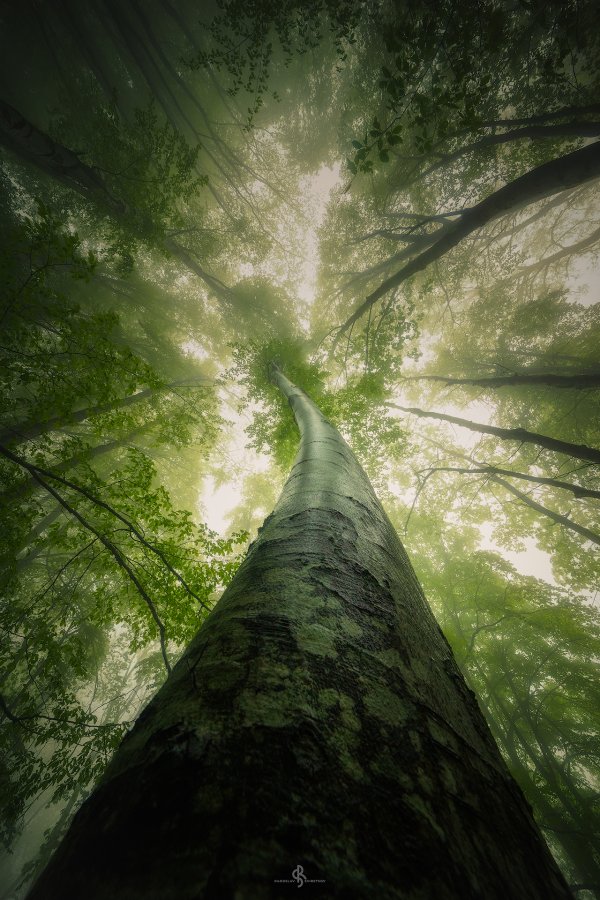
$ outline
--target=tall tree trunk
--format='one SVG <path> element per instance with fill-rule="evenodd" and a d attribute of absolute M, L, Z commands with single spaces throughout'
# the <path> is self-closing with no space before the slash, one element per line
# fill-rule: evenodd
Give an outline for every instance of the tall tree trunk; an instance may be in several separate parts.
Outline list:
<path fill-rule="evenodd" d="M 427 411 L 414 407 L 406 407 L 390 402 L 385 402 L 386 406 L 421 417 L 431 418 L 464 427 L 472 431 L 493 435 L 506 440 L 517 441 L 521 443 L 530 443 L 555 452 L 559 452 L 577 458 L 600 464 L 600 450 L 586 445 L 572 443 L 521 428 L 505 428 L 477 423 L 459 417 L 431 411 Z"/>
<path fill-rule="evenodd" d="M 31 900 L 72 897 L 176 900 L 282 898 L 308 877 L 317 896 L 357 900 L 361 898 L 499 898 L 566 898 L 571 895 L 535 825 L 525 800 L 505 767 L 479 709 L 424 598 L 404 550 L 360 466 L 340 436 L 310 400 L 273 367 L 273 378 L 290 402 L 302 435 L 299 454 L 273 514 L 267 518 L 237 575 L 175 669 L 119 748 L 96 791 L 80 810 L 63 844 L 29 895 Z"/>

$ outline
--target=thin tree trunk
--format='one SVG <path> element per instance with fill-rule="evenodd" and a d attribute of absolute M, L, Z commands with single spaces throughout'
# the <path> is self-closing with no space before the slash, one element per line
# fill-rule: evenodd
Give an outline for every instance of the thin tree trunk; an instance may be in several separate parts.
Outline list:
<path fill-rule="evenodd" d="M 527 778 L 530 799 L 538 813 L 538 817 L 544 816 L 559 826 L 555 829 L 556 837 L 578 877 L 583 879 L 594 878 L 599 871 L 589 847 L 581 839 L 581 835 L 572 833 L 572 824 L 577 821 L 577 810 L 573 810 L 572 802 L 556 779 L 552 770 L 547 767 L 524 734 L 520 726 L 515 724 L 516 710 L 508 709 L 488 677 L 478 666 L 478 677 L 484 681 L 488 694 L 488 701 L 496 707 L 496 713 L 489 712 L 489 718 L 494 724 L 496 732 L 500 732 L 499 742 L 508 761 L 514 770 L 519 772 L 521 783 Z M 546 793 L 540 789 L 538 782 L 540 776 L 557 799 L 560 806 L 558 810 L 554 808 L 548 803 Z M 524 763 L 519 753 L 529 760 L 529 766 Z M 512 696 L 518 702 L 513 689 Z M 536 773 L 537 778 L 532 777 L 532 772 Z"/>
<path fill-rule="evenodd" d="M 379 274 L 381 274 L 388 270 L 394 265 L 412 257 L 414 253 L 423 251 L 439 240 L 440 236 L 451 224 L 448 219 L 445 224 L 434 232 L 426 234 L 416 235 L 415 240 L 391 256 L 360 272 L 354 274 L 343 286 L 342 290 L 347 291 L 351 288 L 360 289 L 360 284 Z"/>
<path fill-rule="evenodd" d="M 90 461 L 120 448 L 129 446 L 133 438 L 147 431 L 156 424 L 152 422 L 138 428 L 128 434 L 125 438 L 112 440 L 88 449 L 56 464 L 48 467 L 56 474 L 63 474 L 82 462 Z M 32 477 L 26 479 L 0 493 L 0 504 L 4 505 L 11 504 L 27 495 L 32 490 L 36 489 L 36 482 Z"/>
<path fill-rule="evenodd" d="M 530 385 L 542 385 L 555 388 L 578 389 L 600 388 L 600 373 L 584 373 L 568 375 L 548 374 L 544 373 L 536 374 L 523 373 L 500 376 L 474 378 L 433 375 L 412 376 L 402 379 L 406 381 L 428 381 L 439 382 L 449 385 L 470 385 L 487 388 L 495 388 L 507 386 Z"/>
<path fill-rule="evenodd" d="M 409 278 L 443 256 L 462 240 L 497 217 L 518 209 L 556 193 L 579 185 L 600 175 L 600 140 L 535 168 L 499 189 L 474 206 L 466 210 L 457 221 L 445 228 L 437 241 L 388 278 L 365 299 L 348 319 L 339 327 L 337 340 L 381 298 L 393 288 L 397 287 Z"/>
<path fill-rule="evenodd" d="M 556 479 L 532 475 L 501 468 L 494 466 L 487 465 L 474 468 L 470 468 L 447 466 L 437 466 L 429 470 L 430 472 L 444 471 L 470 475 L 474 474 L 506 476 L 556 488 L 571 492 L 577 498 L 586 498 L 600 499 L 600 490 L 589 489 L 582 486 Z"/>
<path fill-rule="evenodd" d="M 594 122 L 573 121 L 571 122 L 552 125 L 531 124 L 517 129 L 493 134 L 489 134 L 470 144 L 464 145 L 455 151 L 441 155 L 438 160 L 413 179 L 422 178 L 467 154 L 490 147 L 525 139 L 554 139 L 558 137 L 595 137 L 600 135 L 600 122 Z"/>
<path fill-rule="evenodd" d="M 580 253 L 597 244 L 600 240 L 600 228 L 598 228 L 581 240 L 567 246 L 549 256 L 545 257 L 534 263 L 518 268 L 514 274 L 517 277 L 528 276 L 542 270 L 547 268 L 562 259 L 567 258 Z"/>
<path fill-rule="evenodd" d="M 122 216 L 126 210 L 125 205 L 113 196 L 107 187 L 100 172 L 95 168 L 84 163 L 76 153 L 53 139 L 24 118 L 18 111 L 0 99 L 0 142 L 19 157 L 27 160 L 54 178 L 74 189 L 88 199 L 97 199 L 113 213 Z"/>
<path fill-rule="evenodd" d="M 20 552 L 24 550 L 43 533 L 43 531 L 59 518 L 63 511 L 61 506 L 58 504 L 33 527 L 22 546 Z M 27 555 L 19 557 L 15 562 L 15 572 L 20 572 L 27 568 L 40 554 L 44 548 L 43 545 L 36 545 Z"/>
<path fill-rule="evenodd" d="M 48 53 L 54 65 L 61 84 L 71 103 L 75 98 L 75 81 L 72 76 L 72 71 L 67 71 L 65 64 L 65 55 L 58 50 L 60 43 L 54 27 L 54 21 L 44 21 L 45 17 L 42 3 L 37 0 L 31 0 L 32 18 L 37 25 Z"/>
<path fill-rule="evenodd" d="M 527 506 L 539 513 L 548 517 L 558 524 L 578 534 L 596 545 L 600 545 L 600 536 L 589 529 L 576 523 L 566 516 L 557 513 L 540 504 L 498 476 L 490 475 L 489 480 L 501 486 Z"/>
<path fill-rule="evenodd" d="M 530 443 L 555 452 L 559 452 L 572 457 L 590 461 L 596 464 L 600 464 L 600 450 L 586 445 L 571 443 L 520 428 L 503 428 L 473 422 L 462 418 L 436 412 L 427 411 L 414 407 L 406 407 L 390 402 L 384 402 L 385 406 L 421 417 L 431 418 L 467 428 L 472 431 L 497 436 L 504 440 L 510 440 L 522 443 Z"/>
<path fill-rule="evenodd" d="M 0 100 L 0 141 L 19 157 L 33 163 L 52 177 L 60 181 L 86 198 L 97 201 L 123 224 L 127 225 L 127 208 L 123 202 L 113 197 L 97 169 L 82 162 L 75 153 L 32 125 L 16 110 Z M 204 271 L 185 248 L 172 239 L 165 238 L 163 242 L 164 249 L 183 263 L 185 267 L 201 278 L 220 300 L 228 300 L 228 288 L 217 278 Z"/>
<path fill-rule="evenodd" d="M 201 279 L 219 300 L 227 305 L 233 303 L 233 296 L 230 288 L 223 282 L 215 276 L 211 275 L 203 269 L 199 263 L 185 247 L 171 238 L 164 238 L 163 245 L 166 250 L 181 262 L 191 271 Z"/>
<path fill-rule="evenodd" d="M 75 45 L 81 54 L 83 59 L 101 88 L 108 102 L 112 104 L 116 104 L 117 96 L 116 85 L 111 76 L 105 71 L 103 55 L 96 52 L 96 45 L 94 41 L 88 39 L 85 26 L 77 16 L 82 11 L 81 4 L 61 0 L 58 7 L 63 13 L 61 17 L 65 28 L 69 30 L 73 37 Z M 89 9 L 85 13 L 85 21 L 89 22 Z"/>
<path fill-rule="evenodd" d="M 15 447 L 27 441 L 33 440 L 43 434 L 74 424 L 79 424 L 94 416 L 129 407 L 164 392 L 172 391 L 175 387 L 188 386 L 203 382 L 212 383 L 213 379 L 200 377 L 196 379 L 182 379 L 157 388 L 149 388 L 139 391 L 132 395 L 103 404 L 78 410 L 64 416 L 57 416 L 42 422 L 30 424 L 17 425 L 0 432 L 0 444 L 11 447 Z"/>
<path fill-rule="evenodd" d="M 573 791 L 566 791 L 560 780 L 556 778 L 555 771 L 534 747 L 520 725 L 530 725 L 529 717 L 524 721 L 517 711 L 522 693 L 511 680 L 509 684 L 513 706 L 508 706 L 486 671 L 476 658 L 472 661 L 476 675 L 466 674 L 470 683 L 483 682 L 487 693 L 486 701 L 487 717 L 508 762 L 514 771 L 519 773 L 518 780 L 522 787 L 527 788 L 529 799 L 533 804 L 539 821 L 542 817 L 546 820 L 540 827 L 552 830 L 577 876 L 582 881 L 597 881 L 600 874 L 592 848 L 576 830 L 576 824 L 580 818 L 580 810 L 573 806 Z M 469 642 L 454 602 L 450 607 L 453 626 L 467 646 Z M 558 809 L 552 807 L 548 802 L 544 783 L 559 803 Z M 504 653 L 504 659 L 497 671 L 510 671 L 511 664 Z M 541 777 L 543 783 L 540 790 L 539 777 L 532 777 L 532 772 Z M 500 683 L 506 688 L 506 679 L 501 676 Z M 528 760 L 528 764 L 524 763 L 523 757 Z M 491 712 L 492 705 L 496 712 Z M 576 796 L 575 803 L 580 799 Z"/>
<path fill-rule="evenodd" d="M 600 113 L 600 103 L 595 103 L 577 107 L 563 107 L 559 109 L 529 117 L 508 119 L 502 119 L 484 122 L 482 127 L 509 127 L 538 124 L 562 118 L 572 118 L 578 116 Z"/>
<path fill-rule="evenodd" d="M 438 900 L 485 900 L 569 898 L 570 893 L 535 825 L 529 809 L 500 756 L 475 700 L 462 678 L 395 533 L 351 451 L 310 400 L 274 367 L 271 375 L 291 404 L 302 434 L 300 452 L 279 501 L 226 592 L 167 681 L 120 746 L 98 788 L 78 813 L 66 838 L 28 897 L 33 900 L 86 896 L 87 900 L 159 897 L 163 900 L 282 898 L 303 878 L 324 881 L 321 896 L 350 900 L 434 897 Z"/>
<path fill-rule="evenodd" d="M 579 107 L 566 107 L 556 110 L 529 117 L 499 119 L 482 122 L 477 130 L 492 128 L 509 128 L 528 127 L 562 119 L 569 119 L 573 121 L 583 116 L 600 113 L 600 102 Z M 434 152 L 450 139 L 473 136 L 473 128 L 464 128 L 447 135 L 436 143 Z"/>
<path fill-rule="evenodd" d="M 176 115 L 196 140 L 200 142 L 200 136 L 194 124 L 189 118 L 165 79 L 160 69 L 152 57 L 145 43 L 139 35 L 137 27 L 131 23 L 122 11 L 122 5 L 113 3 L 109 0 L 99 0 L 97 14 L 106 23 L 112 26 L 112 35 L 121 49 L 121 54 L 125 59 L 128 55 L 146 83 L 153 97 L 158 99 L 165 115 L 175 129 L 179 130 Z"/>

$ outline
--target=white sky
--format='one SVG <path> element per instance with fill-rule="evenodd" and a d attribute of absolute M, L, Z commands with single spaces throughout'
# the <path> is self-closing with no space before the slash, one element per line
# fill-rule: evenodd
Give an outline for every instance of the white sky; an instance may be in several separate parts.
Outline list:
<path fill-rule="evenodd" d="M 341 182 L 340 163 L 331 168 L 324 166 L 320 168 L 316 175 L 306 177 L 301 180 L 300 185 L 305 197 L 305 202 L 310 212 L 310 218 L 313 224 L 306 232 L 305 254 L 306 261 L 303 267 L 302 281 L 299 287 L 299 297 L 311 305 L 315 298 L 316 277 L 319 261 L 319 253 L 317 231 L 322 222 L 332 189 Z"/>

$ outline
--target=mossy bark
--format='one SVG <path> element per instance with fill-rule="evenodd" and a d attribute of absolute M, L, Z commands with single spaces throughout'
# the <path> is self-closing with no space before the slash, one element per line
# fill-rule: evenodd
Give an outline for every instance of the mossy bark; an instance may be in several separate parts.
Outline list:
<path fill-rule="evenodd" d="M 280 499 L 228 589 L 164 685 L 121 745 L 98 788 L 78 813 L 68 835 L 30 894 L 30 900 L 138 900 L 198 900 L 204 898 L 251 900 L 286 897 L 299 885 L 312 897 L 365 898 L 487 898 L 568 898 L 569 892 L 536 827 L 524 798 L 506 769 L 478 707 L 427 604 L 401 544 L 352 452 L 305 394 L 274 369 L 274 377 L 294 410 L 302 435 L 300 451 Z M 298 865 L 311 883 L 298 884 Z"/>

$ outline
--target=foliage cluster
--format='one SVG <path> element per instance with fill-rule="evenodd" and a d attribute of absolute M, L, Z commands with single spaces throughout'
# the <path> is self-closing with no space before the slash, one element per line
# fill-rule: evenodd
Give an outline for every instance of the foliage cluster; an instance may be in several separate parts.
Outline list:
<path fill-rule="evenodd" d="M 165 678 L 165 666 L 189 641 L 240 561 L 235 552 L 247 535 L 238 532 L 224 539 L 174 506 L 152 458 L 152 446 L 208 448 L 215 444 L 221 424 L 213 388 L 205 382 L 171 385 L 125 344 L 117 312 L 96 312 L 73 301 L 73 288 L 95 294 L 99 269 L 107 266 L 108 254 L 85 248 L 76 231 L 40 200 L 27 215 L 5 208 L 0 269 L 4 286 L 0 364 L 0 472 L 4 491 L 0 495 L 0 655 L 3 675 L 0 702 L 3 717 L 1 839 L 9 847 L 39 802 L 72 809 L 74 787 L 78 803 L 93 785 L 145 697 Z M 50 830 L 48 848 L 54 847 L 59 834 Z"/>
<path fill-rule="evenodd" d="M 381 406 L 386 391 L 382 379 L 378 374 L 364 373 L 340 387 L 330 387 L 331 375 L 308 357 L 306 342 L 300 339 L 292 340 L 273 339 L 264 343 L 253 341 L 233 347 L 234 364 L 227 374 L 246 389 L 248 395 L 258 406 L 246 431 L 251 440 L 249 446 L 262 453 L 269 452 L 282 471 L 288 471 L 297 452 L 298 436 L 293 414 L 287 402 L 270 380 L 269 370 L 272 363 L 278 364 L 293 383 L 301 386 L 331 422 L 337 426 L 350 443 L 354 451 L 374 482 L 382 486 L 392 460 L 399 459 L 406 450 L 405 433 L 398 420 Z"/>
<path fill-rule="evenodd" d="M 280 3 L 269 0 L 252 0 L 246 3 L 239 0 L 219 0 L 219 14 L 211 18 L 206 26 L 211 38 L 210 49 L 200 51 L 189 61 L 192 68 L 215 68 L 226 73 L 229 80 L 228 91 L 232 97 L 243 91 L 250 97 L 245 126 L 249 131 L 268 94 L 277 102 L 280 98 L 277 90 L 269 90 L 276 62 L 281 62 L 287 68 L 295 57 L 316 49 L 322 44 L 325 32 L 332 34 L 340 64 L 347 59 L 348 50 L 356 41 L 355 33 L 364 4 L 345 0 L 286 0 Z"/>
<path fill-rule="evenodd" d="M 429 155 L 444 154 L 447 141 L 460 136 L 462 140 L 491 125 L 501 126 L 501 119 L 530 118 L 534 110 L 548 110 L 558 102 L 564 107 L 581 106 L 596 99 L 600 45 L 591 22 L 593 14 L 591 4 L 508 2 L 504 0 L 489 0 L 479 3 L 475 15 L 471 4 L 456 0 L 446 0 L 442 4 L 423 2 L 397 5 L 381 26 L 387 61 L 381 66 L 379 82 L 381 110 L 366 127 L 364 136 L 351 142 L 355 152 L 347 162 L 350 173 L 372 172 L 375 158 L 386 164 L 396 152 L 426 159 Z"/>

